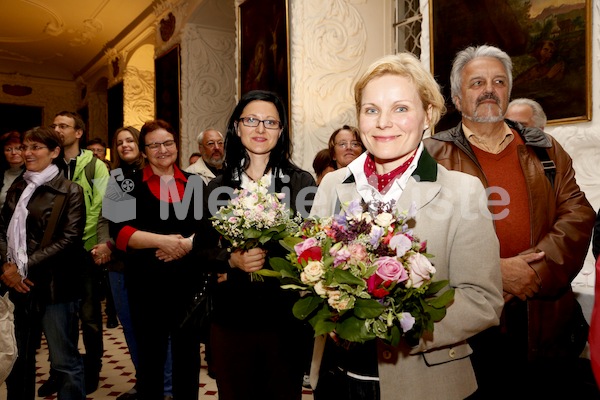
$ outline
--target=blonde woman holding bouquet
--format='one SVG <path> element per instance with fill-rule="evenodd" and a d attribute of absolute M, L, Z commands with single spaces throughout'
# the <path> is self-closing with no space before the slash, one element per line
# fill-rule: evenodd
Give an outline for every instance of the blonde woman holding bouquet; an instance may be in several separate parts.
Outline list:
<path fill-rule="evenodd" d="M 302 323 L 293 317 L 291 309 L 296 297 L 293 292 L 285 292 L 280 288 L 278 279 L 266 277 L 262 280 L 251 279 L 254 273 L 269 266 L 269 258 L 284 250 L 275 242 L 244 251 L 237 249 L 221 238 L 215 229 L 209 228 L 211 236 L 202 241 L 208 249 L 222 246 L 219 255 L 211 260 L 218 272 L 227 272 L 227 279 L 217 285 L 215 304 L 210 340 L 213 364 L 220 400 L 262 399 L 267 400 L 292 400 L 301 398 L 303 371 L 303 361 L 300 343 L 307 342 L 302 336 Z M 223 174 L 210 182 L 205 198 L 205 218 L 216 214 L 217 200 L 223 203 L 232 199 L 233 190 L 253 187 L 253 182 L 268 181 L 269 193 L 285 193 L 284 201 L 292 210 L 307 213 L 307 206 L 303 200 L 311 201 L 317 187 L 311 174 L 294 165 L 291 159 L 291 147 L 285 106 L 277 95 L 269 91 L 255 90 L 247 93 L 241 98 L 230 117 L 225 142 L 225 166 Z"/>
<path fill-rule="evenodd" d="M 465 174 L 449 171 L 437 164 L 424 148 L 421 142 L 425 132 L 434 127 L 445 110 L 444 100 L 433 77 L 412 54 L 406 53 L 382 58 L 370 66 L 355 85 L 355 101 L 361 139 L 367 150 L 346 167 L 327 174 L 318 189 L 311 214 L 324 217 L 338 213 L 340 204 L 358 199 L 367 204 L 381 202 L 394 205 L 404 211 L 416 205 L 414 233 L 427 243 L 427 252 L 434 255 L 431 261 L 435 267 L 434 281 L 447 280 L 454 291 L 454 301 L 448 307 L 446 316 L 434 325 L 433 332 L 426 332 L 416 344 L 403 341 L 396 347 L 374 340 L 342 346 L 335 334 L 316 338 L 311 379 L 315 400 L 338 399 L 344 400 L 365 399 L 464 399 L 476 390 L 477 384 L 469 356 L 472 352 L 466 341 L 472 335 L 498 323 L 503 302 L 499 260 L 499 248 L 491 217 L 486 207 L 486 194 L 480 182 Z"/>

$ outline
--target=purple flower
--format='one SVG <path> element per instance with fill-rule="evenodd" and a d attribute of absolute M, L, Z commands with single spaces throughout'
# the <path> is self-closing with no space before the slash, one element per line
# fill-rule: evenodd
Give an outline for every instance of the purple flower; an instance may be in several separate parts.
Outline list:
<path fill-rule="evenodd" d="M 415 318 L 409 313 L 405 312 L 403 312 L 400 320 L 400 324 L 403 331 L 404 332 L 406 332 L 413 328 L 415 322 Z"/>
<path fill-rule="evenodd" d="M 345 211 L 346 215 L 353 217 L 358 217 L 363 213 L 363 209 L 361 205 L 359 200 L 352 200 L 348 205 Z"/>
<path fill-rule="evenodd" d="M 334 258 L 334 267 L 337 267 L 351 258 L 351 254 L 347 247 L 346 246 L 336 249 L 336 246 L 333 246 L 330 250 L 330 254 L 335 257 Z"/>
<path fill-rule="evenodd" d="M 379 246 L 378 245 L 384 232 L 384 229 L 376 225 L 373 225 L 370 232 L 369 237 L 369 244 L 375 248 Z"/>
<path fill-rule="evenodd" d="M 403 234 L 399 234 L 394 236 L 390 240 L 389 247 L 395 251 L 398 257 L 404 256 L 406 252 L 412 248 L 412 242 L 410 238 Z"/>

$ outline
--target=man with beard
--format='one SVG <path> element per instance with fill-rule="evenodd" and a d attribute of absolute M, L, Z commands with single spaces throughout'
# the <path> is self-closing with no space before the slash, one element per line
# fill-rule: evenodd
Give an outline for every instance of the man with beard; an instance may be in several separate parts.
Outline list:
<path fill-rule="evenodd" d="M 199 133 L 197 137 L 198 146 L 201 157 L 195 162 L 185 169 L 186 172 L 197 174 L 201 176 L 206 185 L 214 178 L 222 173 L 225 155 L 224 152 L 224 137 L 221 132 L 213 128 L 209 128 Z M 207 364 L 209 376 L 214 379 L 214 373 L 212 367 L 212 362 L 209 341 L 209 335 L 203 333 L 202 341 L 205 345 L 205 360 Z M 217 274 L 219 282 L 223 281 L 227 279 L 227 273 Z M 212 279 L 210 276 L 208 279 Z"/>
<path fill-rule="evenodd" d="M 201 157 L 196 162 L 185 169 L 186 172 L 198 174 L 200 175 L 206 184 L 222 172 L 222 170 L 224 159 L 224 139 L 222 133 L 215 129 L 207 129 L 199 133 L 197 138 L 198 146 Z"/>
<path fill-rule="evenodd" d="M 479 388 L 472 398 L 483 399 L 524 398 L 591 398 L 573 392 L 583 388 L 577 382 L 578 357 L 586 343 L 587 327 L 571 288 L 571 282 L 582 267 L 590 242 L 595 213 L 576 181 L 571 158 L 555 139 L 538 128 L 524 127 L 504 118 L 512 87 L 512 61 L 505 52 L 493 46 L 467 47 L 457 54 L 453 62 L 450 80 L 453 103 L 462 115 L 458 127 L 437 133 L 424 141 L 427 150 L 443 166 L 479 177 L 488 190 L 488 206 L 492 212 L 499 241 L 505 305 L 500 326 L 491 328 L 472 337 L 469 342 L 473 350 L 472 359 Z M 513 388 L 521 388 L 517 396 Z"/>

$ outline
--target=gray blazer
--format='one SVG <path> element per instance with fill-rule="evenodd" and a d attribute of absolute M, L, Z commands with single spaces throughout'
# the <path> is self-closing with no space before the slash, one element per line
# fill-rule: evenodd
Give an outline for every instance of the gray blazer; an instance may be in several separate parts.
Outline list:
<path fill-rule="evenodd" d="M 448 280 L 455 291 L 454 302 L 449 306 L 445 318 L 435 324 L 433 333 L 421 339 L 417 346 L 410 348 L 403 342 L 396 349 L 381 341 L 377 344 L 381 400 L 396 399 L 463 399 L 475 391 L 477 384 L 469 356 L 472 352 L 466 340 L 475 334 L 499 323 L 503 302 L 499 252 L 499 245 L 488 209 L 484 188 L 478 179 L 463 173 L 448 170 L 438 165 L 425 150 L 419 160 L 419 164 L 397 202 L 397 207 L 406 211 L 414 201 L 418 209 L 414 231 L 421 240 L 427 240 L 428 252 L 436 256 L 431 260 L 436 269 L 435 280 Z M 339 202 L 347 202 L 360 197 L 352 177 L 345 179 L 348 169 L 342 168 L 326 175 L 316 193 L 311 214 L 318 216 L 328 216 L 338 212 Z M 311 369 L 311 385 L 316 388 L 325 341 L 324 337 L 316 338 Z"/>

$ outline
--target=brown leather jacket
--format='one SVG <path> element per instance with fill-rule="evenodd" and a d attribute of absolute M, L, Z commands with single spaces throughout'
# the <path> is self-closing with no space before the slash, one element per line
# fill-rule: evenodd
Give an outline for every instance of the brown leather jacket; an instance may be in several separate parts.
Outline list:
<path fill-rule="evenodd" d="M 596 213 L 577 184 L 571 158 L 555 139 L 536 128 L 526 128 L 519 124 L 506 120 L 511 129 L 522 137 L 525 145 L 518 147 L 520 161 L 528 188 L 531 220 L 531 248 L 523 253 L 545 251 L 545 259 L 532 265 L 541 280 L 541 289 L 534 299 L 527 301 L 528 312 L 529 358 L 551 357 L 561 352 L 559 336 L 563 336 L 577 305 L 571 287 L 571 282 L 581 269 L 589 247 Z M 478 177 L 487 188 L 487 180 L 459 123 L 457 127 L 437 133 L 433 136 L 424 140 L 424 145 L 432 156 L 442 165 L 451 170 L 458 170 Z M 556 172 L 553 188 L 532 146 L 544 147 L 556 166 Z"/>
<path fill-rule="evenodd" d="M 29 214 L 27 218 L 27 247 L 29 272 L 28 277 L 34 284 L 31 293 L 39 304 L 52 304 L 75 301 L 81 298 L 82 291 L 81 271 L 83 260 L 83 245 L 82 240 L 85 223 L 85 206 L 82 187 L 66 179 L 60 172 L 56 177 L 36 189 L 27 206 Z M 8 192 L 5 204 L 0 215 L 0 262 L 6 262 L 7 246 L 6 232 L 16 205 L 27 184 L 22 175 L 15 180 Z M 62 212 L 56 224 L 50 244 L 42 248 L 41 244 L 58 192 L 65 196 Z"/>

